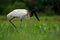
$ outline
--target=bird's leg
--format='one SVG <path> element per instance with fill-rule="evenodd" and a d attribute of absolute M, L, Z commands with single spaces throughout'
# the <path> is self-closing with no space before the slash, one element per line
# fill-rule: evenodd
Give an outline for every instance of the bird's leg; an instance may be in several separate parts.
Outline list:
<path fill-rule="evenodd" d="M 14 26 L 14 29 L 16 29 L 16 27 L 12 22 L 12 20 L 16 17 L 14 17 L 8 21 Z"/>
<path fill-rule="evenodd" d="M 20 21 L 20 28 L 22 28 L 22 18 Z"/>

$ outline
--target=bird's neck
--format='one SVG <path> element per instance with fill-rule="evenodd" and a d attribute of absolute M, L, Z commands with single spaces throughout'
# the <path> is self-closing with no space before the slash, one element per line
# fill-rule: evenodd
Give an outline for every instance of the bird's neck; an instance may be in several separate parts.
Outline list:
<path fill-rule="evenodd" d="M 28 17 L 31 17 L 31 13 L 29 11 L 27 14 Z"/>

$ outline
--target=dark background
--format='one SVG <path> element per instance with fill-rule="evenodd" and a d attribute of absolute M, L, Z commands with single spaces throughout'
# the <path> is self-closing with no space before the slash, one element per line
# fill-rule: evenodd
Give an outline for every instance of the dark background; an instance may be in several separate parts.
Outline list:
<path fill-rule="evenodd" d="M 31 4 L 35 3 L 35 6 L 34 6 L 38 13 L 38 14 L 43 15 L 49 15 L 47 16 L 52 15 L 60 15 L 60 0 L 0 0 L 0 15 L 6 15 L 11 11 L 15 9 L 24 9 L 24 8 L 28 10 L 29 10 L 29 7 L 25 5 L 28 4 L 28 5 Z"/>

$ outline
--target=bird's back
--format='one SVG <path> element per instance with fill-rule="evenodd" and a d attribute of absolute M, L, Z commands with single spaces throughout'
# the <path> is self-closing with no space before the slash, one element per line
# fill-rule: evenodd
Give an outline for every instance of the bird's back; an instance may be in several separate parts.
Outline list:
<path fill-rule="evenodd" d="M 14 10 L 8 14 L 8 16 L 11 15 L 9 16 L 20 17 L 20 18 L 23 17 L 25 15 L 27 15 L 28 11 L 25 9 L 16 9 Z"/>

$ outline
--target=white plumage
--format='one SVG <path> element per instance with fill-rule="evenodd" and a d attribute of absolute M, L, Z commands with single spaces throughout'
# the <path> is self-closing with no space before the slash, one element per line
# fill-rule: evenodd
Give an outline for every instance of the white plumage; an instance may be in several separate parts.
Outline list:
<path fill-rule="evenodd" d="M 24 9 L 16 9 L 14 10 L 7 15 L 8 18 L 10 19 L 14 17 L 22 19 L 22 18 L 27 17 L 25 18 L 29 17 L 28 12 L 29 14 L 28 10 Z"/>
<path fill-rule="evenodd" d="M 30 17 L 30 12 L 29 14 L 28 10 L 24 9 L 16 9 L 14 10 L 7 15 L 8 19 L 9 17 L 9 21 L 14 27 L 15 28 L 17 27 L 10 21 L 15 18 L 19 18 L 21 22 L 20 25 L 21 27 L 22 23 L 22 19 L 25 18 L 29 17 L 28 18 Z"/>

